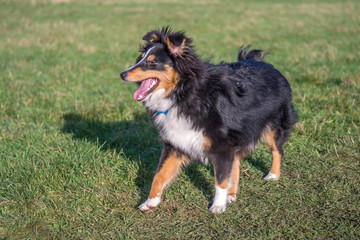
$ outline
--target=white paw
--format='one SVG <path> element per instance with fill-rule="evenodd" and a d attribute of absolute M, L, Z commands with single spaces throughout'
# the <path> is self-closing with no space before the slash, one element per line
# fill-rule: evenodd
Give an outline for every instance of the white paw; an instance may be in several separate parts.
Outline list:
<path fill-rule="evenodd" d="M 217 214 L 225 212 L 226 208 L 226 204 L 224 205 L 217 205 L 213 204 L 210 208 L 209 211 L 214 214 Z"/>
<path fill-rule="evenodd" d="M 145 212 L 151 212 L 153 208 L 155 208 L 161 201 L 161 200 L 160 196 L 158 196 L 154 198 L 149 198 L 143 203 L 138 207 L 140 211 Z"/>
<path fill-rule="evenodd" d="M 215 194 L 213 203 L 209 210 L 210 210 L 211 213 L 221 213 L 225 211 L 226 209 L 227 199 L 228 193 L 228 189 L 223 189 L 215 185 Z"/>
<path fill-rule="evenodd" d="M 228 195 L 227 198 L 227 203 L 230 203 L 235 202 L 236 199 L 237 198 L 230 195 Z"/>
<path fill-rule="evenodd" d="M 279 180 L 279 178 L 274 174 L 270 172 L 264 177 L 264 180 Z"/>

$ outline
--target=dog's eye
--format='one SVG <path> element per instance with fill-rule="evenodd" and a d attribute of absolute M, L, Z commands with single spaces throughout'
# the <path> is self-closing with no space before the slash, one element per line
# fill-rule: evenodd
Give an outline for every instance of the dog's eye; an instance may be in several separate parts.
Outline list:
<path fill-rule="evenodd" d="M 154 61 L 147 61 L 147 65 L 152 66 L 154 66 L 158 64 Z"/>

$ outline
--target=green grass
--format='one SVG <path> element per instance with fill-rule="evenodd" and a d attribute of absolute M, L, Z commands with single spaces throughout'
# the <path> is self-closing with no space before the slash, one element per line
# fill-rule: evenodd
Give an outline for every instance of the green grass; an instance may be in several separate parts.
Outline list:
<path fill-rule="evenodd" d="M 169 0 L 137 1 L 94 0 L 64 1 L 55 0 L 11 1 L 1 0 L 0 6 L 0 239 L 299 239 L 360 239 L 360 69 L 360 3 L 356 1 L 258 1 L 250 3 L 235 1 L 173 1 Z M 143 214 L 136 207 L 146 199 L 161 150 L 161 144 L 155 128 L 151 124 L 143 106 L 131 98 L 136 85 L 122 83 L 118 74 L 134 62 L 141 38 L 147 31 L 170 24 L 177 30 L 185 30 L 194 41 L 198 53 L 214 62 L 235 60 L 238 48 L 245 43 L 271 52 L 267 59 L 287 77 L 293 89 L 293 102 L 300 118 L 286 147 L 281 180 L 277 182 L 265 182 L 261 179 L 269 169 L 271 155 L 263 145 L 241 164 L 240 190 L 238 200 L 229 206 L 223 215 L 211 215 L 207 210 L 212 201 L 214 180 L 211 166 L 192 165 L 183 172 L 175 183 L 166 190 L 162 203 L 153 213 Z"/>

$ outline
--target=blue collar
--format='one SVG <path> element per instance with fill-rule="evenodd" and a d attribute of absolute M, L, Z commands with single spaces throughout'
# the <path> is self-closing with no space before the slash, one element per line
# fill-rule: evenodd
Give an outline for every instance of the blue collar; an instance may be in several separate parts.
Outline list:
<path fill-rule="evenodd" d="M 165 110 L 167 111 L 156 111 L 157 114 L 162 114 L 163 112 L 164 115 L 168 115 L 167 114 L 169 110 Z"/>

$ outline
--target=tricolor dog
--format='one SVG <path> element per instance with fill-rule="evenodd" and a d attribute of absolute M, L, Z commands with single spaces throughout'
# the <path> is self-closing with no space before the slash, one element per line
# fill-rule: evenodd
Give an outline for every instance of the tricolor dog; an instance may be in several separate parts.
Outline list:
<path fill-rule="evenodd" d="M 143 102 L 157 128 L 164 145 L 148 199 L 139 206 L 140 211 L 149 212 L 160 203 L 163 191 L 176 177 L 186 165 L 192 162 L 197 162 L 205 164 L 211 162 L 214 168 L 215 178 L 215 194 L 213 203 L 209 210 L 213 213 L 225 212 L 227 204 L 235 201 L 238 189 L 240 160 L 252 152 L 261 139 L 272 150 L 272 164 L 269 172 L 264 179 L 269 180 L 276 180 L 280 178 L 281 161 L 284 153 L 283 148 L 297 119 L 297 115 L 292 105 L 291 87 L 285 77 L 269 63 L 264 62 L 261 49 L 249 51 L 249 48 L 241 48 L 238 54 L 236 62 L 215 64 L 201 60 L 195 52 L 191 44 L 192 40 L 185 36 L 184 32 L 174 32 L 169 27 L 149 32 L 143 37 L 145 43 L 140 50 L 141 54 L 134 65 L 120 74 L 123 81 L 139 83 L 139 87 L 134 94 L 135 100 Z"/>

